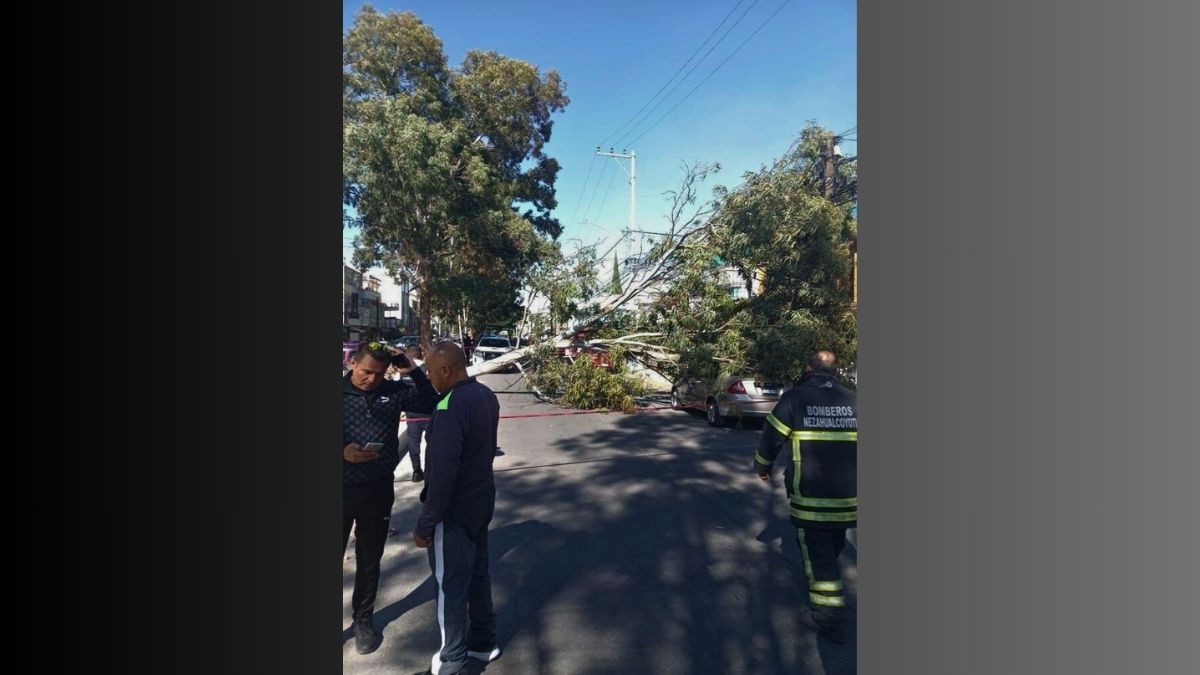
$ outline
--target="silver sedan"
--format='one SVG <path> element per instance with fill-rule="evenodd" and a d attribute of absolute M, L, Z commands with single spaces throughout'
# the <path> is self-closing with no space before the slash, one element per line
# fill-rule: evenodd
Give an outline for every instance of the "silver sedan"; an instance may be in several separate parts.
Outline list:
<path fill-rule="evenodd" d="M 790 384 L 767 382 L 753 376 L 733 376 L 715 380 L 695 378 L 685 376 L 674 384 L 671 393 L 671 406 L 677 409 L 691 408 L 704 410 L 709 424 L 716 427 L 725 426 L 741 418 L 764 418 L 771 413 L 783 393 L 791 388 Z"/>

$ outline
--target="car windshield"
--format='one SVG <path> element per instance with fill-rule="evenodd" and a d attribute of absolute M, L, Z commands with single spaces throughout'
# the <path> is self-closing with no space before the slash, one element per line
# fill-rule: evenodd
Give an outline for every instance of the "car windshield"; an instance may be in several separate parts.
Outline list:
<path fill-rule="evenodd" d="M 503 338 L 485 338 L 480 341 L 479 345 L 480 347 L 501 348 L 507 348 L 510 346 L 508 340 Z"/>

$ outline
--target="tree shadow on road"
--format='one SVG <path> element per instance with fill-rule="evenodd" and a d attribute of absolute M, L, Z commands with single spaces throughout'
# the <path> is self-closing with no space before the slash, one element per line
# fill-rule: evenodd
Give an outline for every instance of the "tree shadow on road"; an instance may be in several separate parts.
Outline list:
<path fill-rule="evenodd" d="M 820 641 L 805 621 L 806 583 L 780 477 L 767 487 L 754 474 L 752 459 L 761 431 L 708 428 L 701 413 L 663 412 L 613 416 L 609 424 L 551 442 L 567 459 L 548 467 L 514 467 L 497 472 L 498 509 L 489 537 L 492 579 L 502 657 L 490 666 L 475 661 L 467 672 L 506 674 L 605 675 L 612 673 L 653 673 L 657 675 L 848 675 L 856 672 L 855 551 L 849 546 L 842 562 L 851 614 L 851 640 L 844 646 Z M 428 577 L 403 598 L 376 613 L 381 628 L 436 597 L 432 578 Z M 436 624 L 404 638 L 415 648 L 437 650 Z M 384 577 L 420 564 L 428 575 L 428 559 L 423 555 L 393 558 Z M 416 516 L 402 511 L 394 516 L 395 523 Z"/>
<path fill-rule="evenodd" d="M 498 562 L 504 559 L 505 555 L 517 547 L 531 548 L 529 540 L 541 542 L 549 540 L 548 534 L 552 529 L 537 521 L 527 521 L 493 528 L 489 532 L 489 556 L 492 562 L 491 569 L 495 570 Z M 436 601 L 436 582 L 431 572 L 421 583 L 400 600 L 377 610 L 374 614 L 376 628 L 385 634 L 387 626 L 408 612 L 428 602 Z M 400 569 L 421 565 L 428 569 L 428 553 L 423 551 L 416 555 L 405 556 L 398 559 L 381 571 L 381 583 L 391 576 L 401 576 Z M 346 628 L 343 633 L 343 645 L 353 638 L 352 628 Z"/>
<path fill-rule="evenodd" d="M 848 645 L 831 645 L 818 640 L 802 619 L 807 589 L 780 479 L 765 487 L 754 474 L 752 459 L 759 432 L 708 428 L 689 414 L 669 412 L 618 416 L 610 427 L 558 440 L 554 445 L 576 460 L 547 469 L 534 467 L 497 472 L 498 491 L 504 498 L 497 514 L 506 520 L 536 523 L 540 533 L 493 557 L 492 571 L 501 631 L 510 663 L 502 671 L 587 675 L 618 672 L 685 673 L 689 675 L 739 673 L 842 674 L 855 672 L 855 630 Z M 588 650 L 583 663 L 571 651 L 573 637 L 581 631 L 603 649 Z M 589 456 L 597 449 L 607 450 L 604 461 L 590 461 Z M 855 574 L 847 572 L 847 594 L 853 597 Z"/>

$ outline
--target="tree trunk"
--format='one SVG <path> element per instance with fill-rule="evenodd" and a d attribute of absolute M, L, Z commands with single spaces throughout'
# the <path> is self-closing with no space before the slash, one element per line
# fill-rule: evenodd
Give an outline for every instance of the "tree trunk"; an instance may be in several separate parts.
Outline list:
<path fill-rule="evenodd" d="M 419 332 L 423 354 L 428 355 L 432 347 L 431 297 L 428 289 L 430 278 L 430 265 L 426 260 L 420 260 L 417 265 L 415 284 L 419 289 Z"/>
<path fill-rule="evenodd" d="M 517 329 L 515 337 L 524 342 L 523 336 L 527 320 L 529 316 L 529 307 L 535 295 L 535 291 L 531 290 L 529 295 L 526 300 L 521 321 Z"/>

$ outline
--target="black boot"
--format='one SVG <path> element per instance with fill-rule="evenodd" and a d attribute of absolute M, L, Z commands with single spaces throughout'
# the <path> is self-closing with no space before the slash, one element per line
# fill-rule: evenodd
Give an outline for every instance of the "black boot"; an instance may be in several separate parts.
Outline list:
<path fill-rule="evenodd" d="M 354 620 L 353 629 L 355 635 L 356 647 L 357 652 L 364 655 L 371 653 L 379 647 L 382 641 L 382 637 L 375 629 L 372 618 L 368 617 Z"/>
<path fill-rule="evenodd" d="M 835 644 L 845 644 L 848 639 L 848 629 L 845 608 L 815 607 L 811 613 L 812 619 L 816 625 L 818 634 Z"/>
<path fill-rule="evenodd" d="M 420 483 L 424 481 L 424 476 L 423 472 L 419 467 L 413 471 L 412 478 L 412 482 L 416 483 Z"/>

